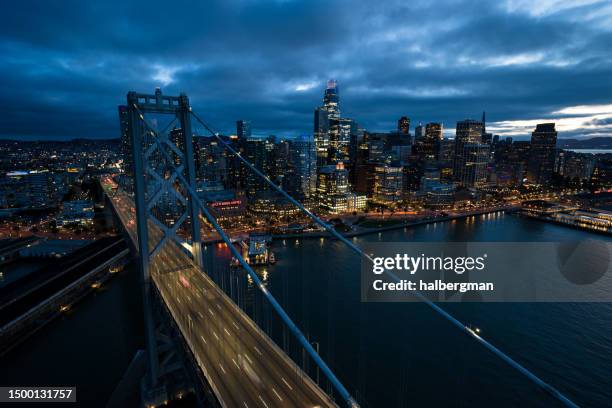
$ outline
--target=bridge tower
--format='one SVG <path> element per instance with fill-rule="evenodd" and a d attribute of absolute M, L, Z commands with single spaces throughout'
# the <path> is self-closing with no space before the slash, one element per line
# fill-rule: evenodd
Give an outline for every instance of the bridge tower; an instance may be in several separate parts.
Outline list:
<path fill-rule="evenodd" d="M 160 362 L 166 360 L 160 356 L 162 346 L 158 347 L 160 337 L 152 308 L 152 278 L 157 273 L 164 273 L 164 265 L 158 256 L 165 245 L 175 242 L 184 248 L 189 248 L 194 261 L 201 269 L 202 263 L 199 210 L 187 190 L 195 190 L 196 177 L 194 161 L 191 109 L 187 95 L 165 96 L 158 87 L 153 95 L 131 92 L 127 93 L 128 133 L 131 145 L 134 185 L 134 194 L 140 270 L 142 275 L 148 371 L 147 388 L 155 390 L 164 370 Z M 167 162 L 169 156 L 175 163 Z M 181 185 L 185 180 L 190 186 Z"/>

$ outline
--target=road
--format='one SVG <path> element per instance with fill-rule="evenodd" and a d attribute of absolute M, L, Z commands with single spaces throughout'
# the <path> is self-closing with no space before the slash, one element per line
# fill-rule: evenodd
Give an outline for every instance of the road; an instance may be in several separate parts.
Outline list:
<path fill-rule="evenodd" d="M 206 377 L 222 405 L 229 407 L 332 407 L 336 405 L 239 307 L 204 273 L 198 270 L 188 255 L 174 242 L 168 242 L 154 259 L 151 266 L 151 277 Z M 123 223 L 127 228 L 134 241 L 136 237 L 133 199 L 120 191 L 112 192 L 112 180 L 106 179 L 102 181 Z M 162 232 L 151 224 L 149 230 L 151 249 L 162 236 Z"/>
<path fill-rule="evenodd" d="M 0 327 L 21 316 L 29 310 L 65 288 L 126 249 L 127 245 L 121 237 L 107 237 L 96 241 L 36 271 L 0 289 Z"/>

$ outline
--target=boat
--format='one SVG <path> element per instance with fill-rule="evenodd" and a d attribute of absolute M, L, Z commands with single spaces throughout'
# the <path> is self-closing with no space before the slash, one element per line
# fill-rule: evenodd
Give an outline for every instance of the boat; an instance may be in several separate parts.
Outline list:
<path fill-rule="evenodd" d="M 275 264 L 276 262 L 275 256 L 270 249 L 265 237 L 257 236 L 250 238 L 248 244 L 244 241 L 240 241 L 238 242 L 242 257 L 244 258 L 247 263 L 254 266 Z M 231 257 L 230 266 L 234 266 L 236 267 L 240 266 L 240 261 L 235 257 Z"/>

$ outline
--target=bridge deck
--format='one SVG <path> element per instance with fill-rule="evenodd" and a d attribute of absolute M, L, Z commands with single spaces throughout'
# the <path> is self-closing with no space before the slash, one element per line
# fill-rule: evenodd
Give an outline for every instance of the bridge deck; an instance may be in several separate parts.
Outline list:
<path fill-rule="evenodd" d="M 336 405 L 247 315 L 204 273 L 200 271 L 187 254 L 173 242 L 168 242 L 156 257 L 151 268 L 151 277 L 204 374 L 208 380 L 221 404 L 228 407 L 319 407 Z M 123 224 L 134 241 L 136 237 L 133 200 L 126 194 L 120 192 L 110 193 L 113 181 L 106 179 L 103 184 Z M 151 246 L 161 238 L 161 232 L 151 224 L 149 230 Z"/>

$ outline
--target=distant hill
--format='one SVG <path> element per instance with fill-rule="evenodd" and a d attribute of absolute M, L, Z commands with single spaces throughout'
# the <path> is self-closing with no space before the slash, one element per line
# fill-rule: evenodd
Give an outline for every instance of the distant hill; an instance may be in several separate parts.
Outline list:
<path fill-rule="evenodd" d="M 68 140 L 23 140 L 3 138 L 0 141 L 0 145 L 20 144 L 27 145 L 60 145 L 64 144 L 81 145 L 120 144 L 120 138 L 94 139 L 80 138 Z"/>
<path fill-rule="evenodd" d="M 578 140 L 580 139 L 557 139 L 557 147 L 565 149 L 612 149 L 612 137 L 596 137 L 594 138 Z"/>

